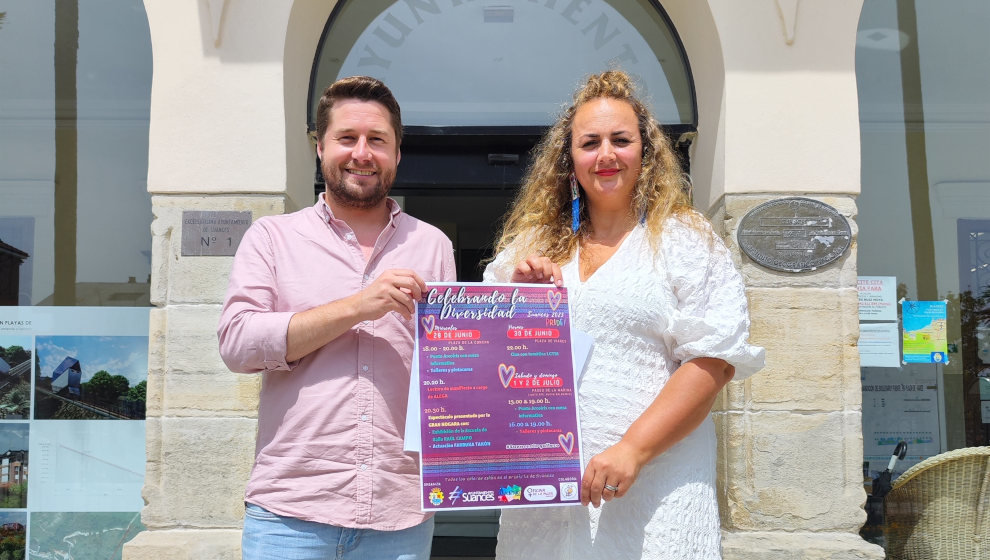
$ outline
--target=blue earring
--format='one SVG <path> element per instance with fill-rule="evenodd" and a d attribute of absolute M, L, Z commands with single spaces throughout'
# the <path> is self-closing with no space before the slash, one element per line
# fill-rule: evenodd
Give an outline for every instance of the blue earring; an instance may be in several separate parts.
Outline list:
<path fill-rule="evenodd" d="M 572 201 L 572 221 L 571 226 L 572 232 L 576 233 L 580 226 L 580 216 L 579 193 L 577 181 L 574 173 L 570 173 L 570 185 Z"/>

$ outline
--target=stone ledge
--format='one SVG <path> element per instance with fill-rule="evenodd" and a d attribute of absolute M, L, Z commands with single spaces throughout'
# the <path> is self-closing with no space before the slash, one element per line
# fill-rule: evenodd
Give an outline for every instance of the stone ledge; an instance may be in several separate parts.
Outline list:
<path fill-rule="evenodd" d="M 883 560 L 885 555 L 881 547 L 867 542 L 856 534 L 828 532 L 802 533 L 762 532 L 723 532 L 723 560 Z"/>
<path fill-rule="evenodd" d="M 123 560 L 199 560 L 203 559 L 218 560 L 241 560 L 241 531 L 234 529 L 211 530 L 189 529 L 174 529 L 168 530 L 143 531 L 123 546 Z"/>

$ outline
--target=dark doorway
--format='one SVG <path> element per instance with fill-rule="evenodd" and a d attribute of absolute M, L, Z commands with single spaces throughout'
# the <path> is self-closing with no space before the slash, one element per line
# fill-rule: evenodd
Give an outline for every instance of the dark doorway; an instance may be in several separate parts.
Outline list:
<path fill-rule="evenodd" d="M 481 281 L 485 261 L 491 257 L 494 243 L 503 216 L 508 209 L 529 164 L 529 154 L 545 130 L 541 127 L 456 127 L 408 127 L 404 141 L 402 161 L 393 194 L 404 197 L 405 209 L 412 215 L 444 230 L 454 243 L 459 281 Z"/>

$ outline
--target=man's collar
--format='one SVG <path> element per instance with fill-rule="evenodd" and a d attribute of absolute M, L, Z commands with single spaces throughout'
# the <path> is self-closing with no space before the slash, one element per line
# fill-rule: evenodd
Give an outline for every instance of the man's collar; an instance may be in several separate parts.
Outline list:
<path fill-rule="evenodd" d="M 326 199 L 326 191 L 320 193 L 316 204 L 325 222 L 330 223 L 337 219 L 334 214 Z M 395 218 L 402 210 L 396 201 L 391 198 L 386 198 L 386 204 L 389 214 L 389 224 L 394 225 Z"/>

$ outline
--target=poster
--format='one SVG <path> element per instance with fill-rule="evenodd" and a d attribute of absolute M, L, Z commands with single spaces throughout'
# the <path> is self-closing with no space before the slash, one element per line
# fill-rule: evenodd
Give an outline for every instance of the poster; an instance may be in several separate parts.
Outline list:
<path fill-rule="evenodd" d="M 860 334 L 858 343 L 861 367 L 901 367 L 899 331 L 897 323 L 891 322 L 882 323 L 860 323 Z"/>
<path fill-rule="evenodd" d="M 947 309 L 945 301 L 918 301 L 902 300 L 903 337 L 903 363 L 947 363 Z"/>
<path fill-rule="evenodd" d="M 857 284 L 859 303 L 859 321 L 897 321 L 896 298 L 896 277 L 890 276 L 859 276 Z"/>
<path fill-rule="evenodd" d="M 149 308 L 101 307 L 0 307 L 0 421 L 0 458 L 6 462 L 0 472 L 0 517 L 10 520 L 11 537 L 27 544 L 23 554 L 11 558 L 120 558 L 122 545 L 144 528 L 140 521 L 145 463 L 145 393 L 148 364 Z"/>
<path fill-rule="evenodd" d="M 583 466 L 576 399 L 576 369 L 573 356 L 567 289 L 544 285 L 463 283 L 459 284 L 432 284 L 417 307 L 415 372 L 413 378 L 418 390 L 418 422 L 420 433 L 423 510 L 453 510 L 499 507 L 522 507 L 578 504 Z"/>
<path fill-rule="evenodd" d="M 901 369 L 877 368 L 861 368 L 864 453 L 864 461 L 869 462 L 869 476 L 874 479 L 888 464 L 892 453 L 899 440 L 907 443 L 907 454 L 904 460 L 897 462 L 895 475 L 902 473 L 922 459 L 938 454 L 940 450 L 940 429 L 939 425 L 937 375 L 935 365 L 908 365 Z"/>

